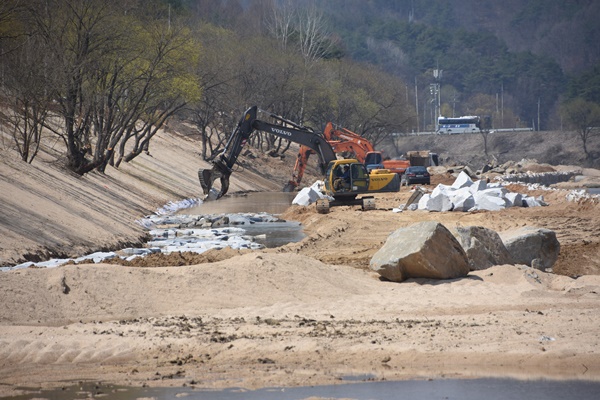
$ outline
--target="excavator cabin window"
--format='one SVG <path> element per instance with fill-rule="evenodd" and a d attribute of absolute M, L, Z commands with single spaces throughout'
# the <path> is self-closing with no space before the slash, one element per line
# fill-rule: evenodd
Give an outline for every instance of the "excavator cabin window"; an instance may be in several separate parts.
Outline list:
<path fill-rule="evenodd" d="M 355 164 L 351 164 L 352 187 L 354 191 L 366 191 L 368 188 L 368 174 L 364 165 L 359 163 Z"/>
<path fill-rule="evenodd" d="M 351 186 L 352 186 L 351 181 L 351 172 L 349 167 L 346 163 L 345 165 L 341 165 L 336 168 L 335 173 L 336 177 L 334 181 L 334 190 L 339 191 L 345 191 L 350 190 Z"/>

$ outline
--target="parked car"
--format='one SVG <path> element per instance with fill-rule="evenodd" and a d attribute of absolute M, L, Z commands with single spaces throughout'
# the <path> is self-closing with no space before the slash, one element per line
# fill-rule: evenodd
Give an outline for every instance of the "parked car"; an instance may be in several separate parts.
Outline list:
<path fill-rule="evenodd" d="M 401 184 L 404 185 L 419 184 L 423 184 L 430 185 L 430 175 L 426 167 L 422 166 L 412 166 L 407 168 L 401 178 Z"/>

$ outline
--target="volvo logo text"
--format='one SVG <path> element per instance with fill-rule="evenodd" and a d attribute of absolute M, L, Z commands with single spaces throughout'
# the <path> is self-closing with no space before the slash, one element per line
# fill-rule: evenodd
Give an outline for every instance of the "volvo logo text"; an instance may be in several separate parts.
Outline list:
<path fill-rule="evenodd" d="M 292 136 L 292 133 L 279 129 L 275 128 L 272 128 L 272 131 L 277 134 L 287 136 Z"/>

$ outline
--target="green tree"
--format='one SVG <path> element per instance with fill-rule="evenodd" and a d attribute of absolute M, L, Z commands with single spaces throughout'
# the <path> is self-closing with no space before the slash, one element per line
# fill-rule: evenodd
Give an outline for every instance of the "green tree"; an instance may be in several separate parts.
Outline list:
<path fill-rule="evenodd" d="M 196 101 L 200 95 L 195 72 L 199 47 L 191 39 L 185 29 L 178 27 L 175 20 L 147 16 L 144 9 L 135 9 L 136 2 L 77 0 L 39 0 L 28 3 L 26 19 L 31 22 L 31 35 L 43 41 L 48 80 L 45 90 L 58 105 L 52 113 L 61 119 L 53 118 L 45 126 L 64 141 L 66 149 L 67 167 L 78 174 L 84 174 L 95 169 L 104 171 L 109 162 L 118 167 L 121 161 L 129 161 L 148 149 L 150 140 L 168 119 L 190 101 Z M 118 159 L 114 158 L 118 148 Z"/>
<path fill-rule="evenodd" d="M 110 57 L 126 31 L 125 26 L 118 25 L 118 17 L 127 11 L 121 8 L 122 3 L 115 0 L 105 2 L 78 0 L 42 0 L 29 3 L 29 13 L 34 24 L 33 29 L 44 41 L 48 54 L 48 62 L 54 66 L 52 80 L 48 88 L 59 107 L 57 111 L 63 121 L 61 125 L 56 124 L 49 126 L 64 142 L 67 150 L 67 167 L 76 173 L 83 174 L 90 171 L 101 164 L 102 160 L 89 161 L 87 156 L 92 154 L 93 133 L 92 129 L 93 109 L 90 103 L 90 93 L 94 88 L 95 67 L 99 65 L 104 57 Z"/>

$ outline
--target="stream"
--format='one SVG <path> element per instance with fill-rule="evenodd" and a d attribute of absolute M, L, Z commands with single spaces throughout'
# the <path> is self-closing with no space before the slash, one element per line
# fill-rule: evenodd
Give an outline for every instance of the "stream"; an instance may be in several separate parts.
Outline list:
<path fill-rule="evenodd" d="M 199 199 L 188 199 L 167 204 L 153 214 L 136 221 L 147 230 L 151 238 L 144 247 L 123 249 L 109 252 L 98 252 L 74 258 L 63 258 L 37 262 L 28 262 L 13 266 L 0 266 L 0 272 L 31 267 L 44 268 L 56 267 L 71 261 L 78 263 L 92 262 L 97 263 L 117 257 L 128 260 L 154 253 L 191 252 L 202 253 L 211 249 L 221 249 L 227 247 L 234 249 L 257 249 L 275 247 L 302 240 L 305 236 L 300 223 L 295 221 L 284 221 L 277 216 L 284 212 L 292 203 L 296 193 L 270 192 L 255 192 L 242 195 L 229 196 L 215 201 L 203 201 Z"/>

